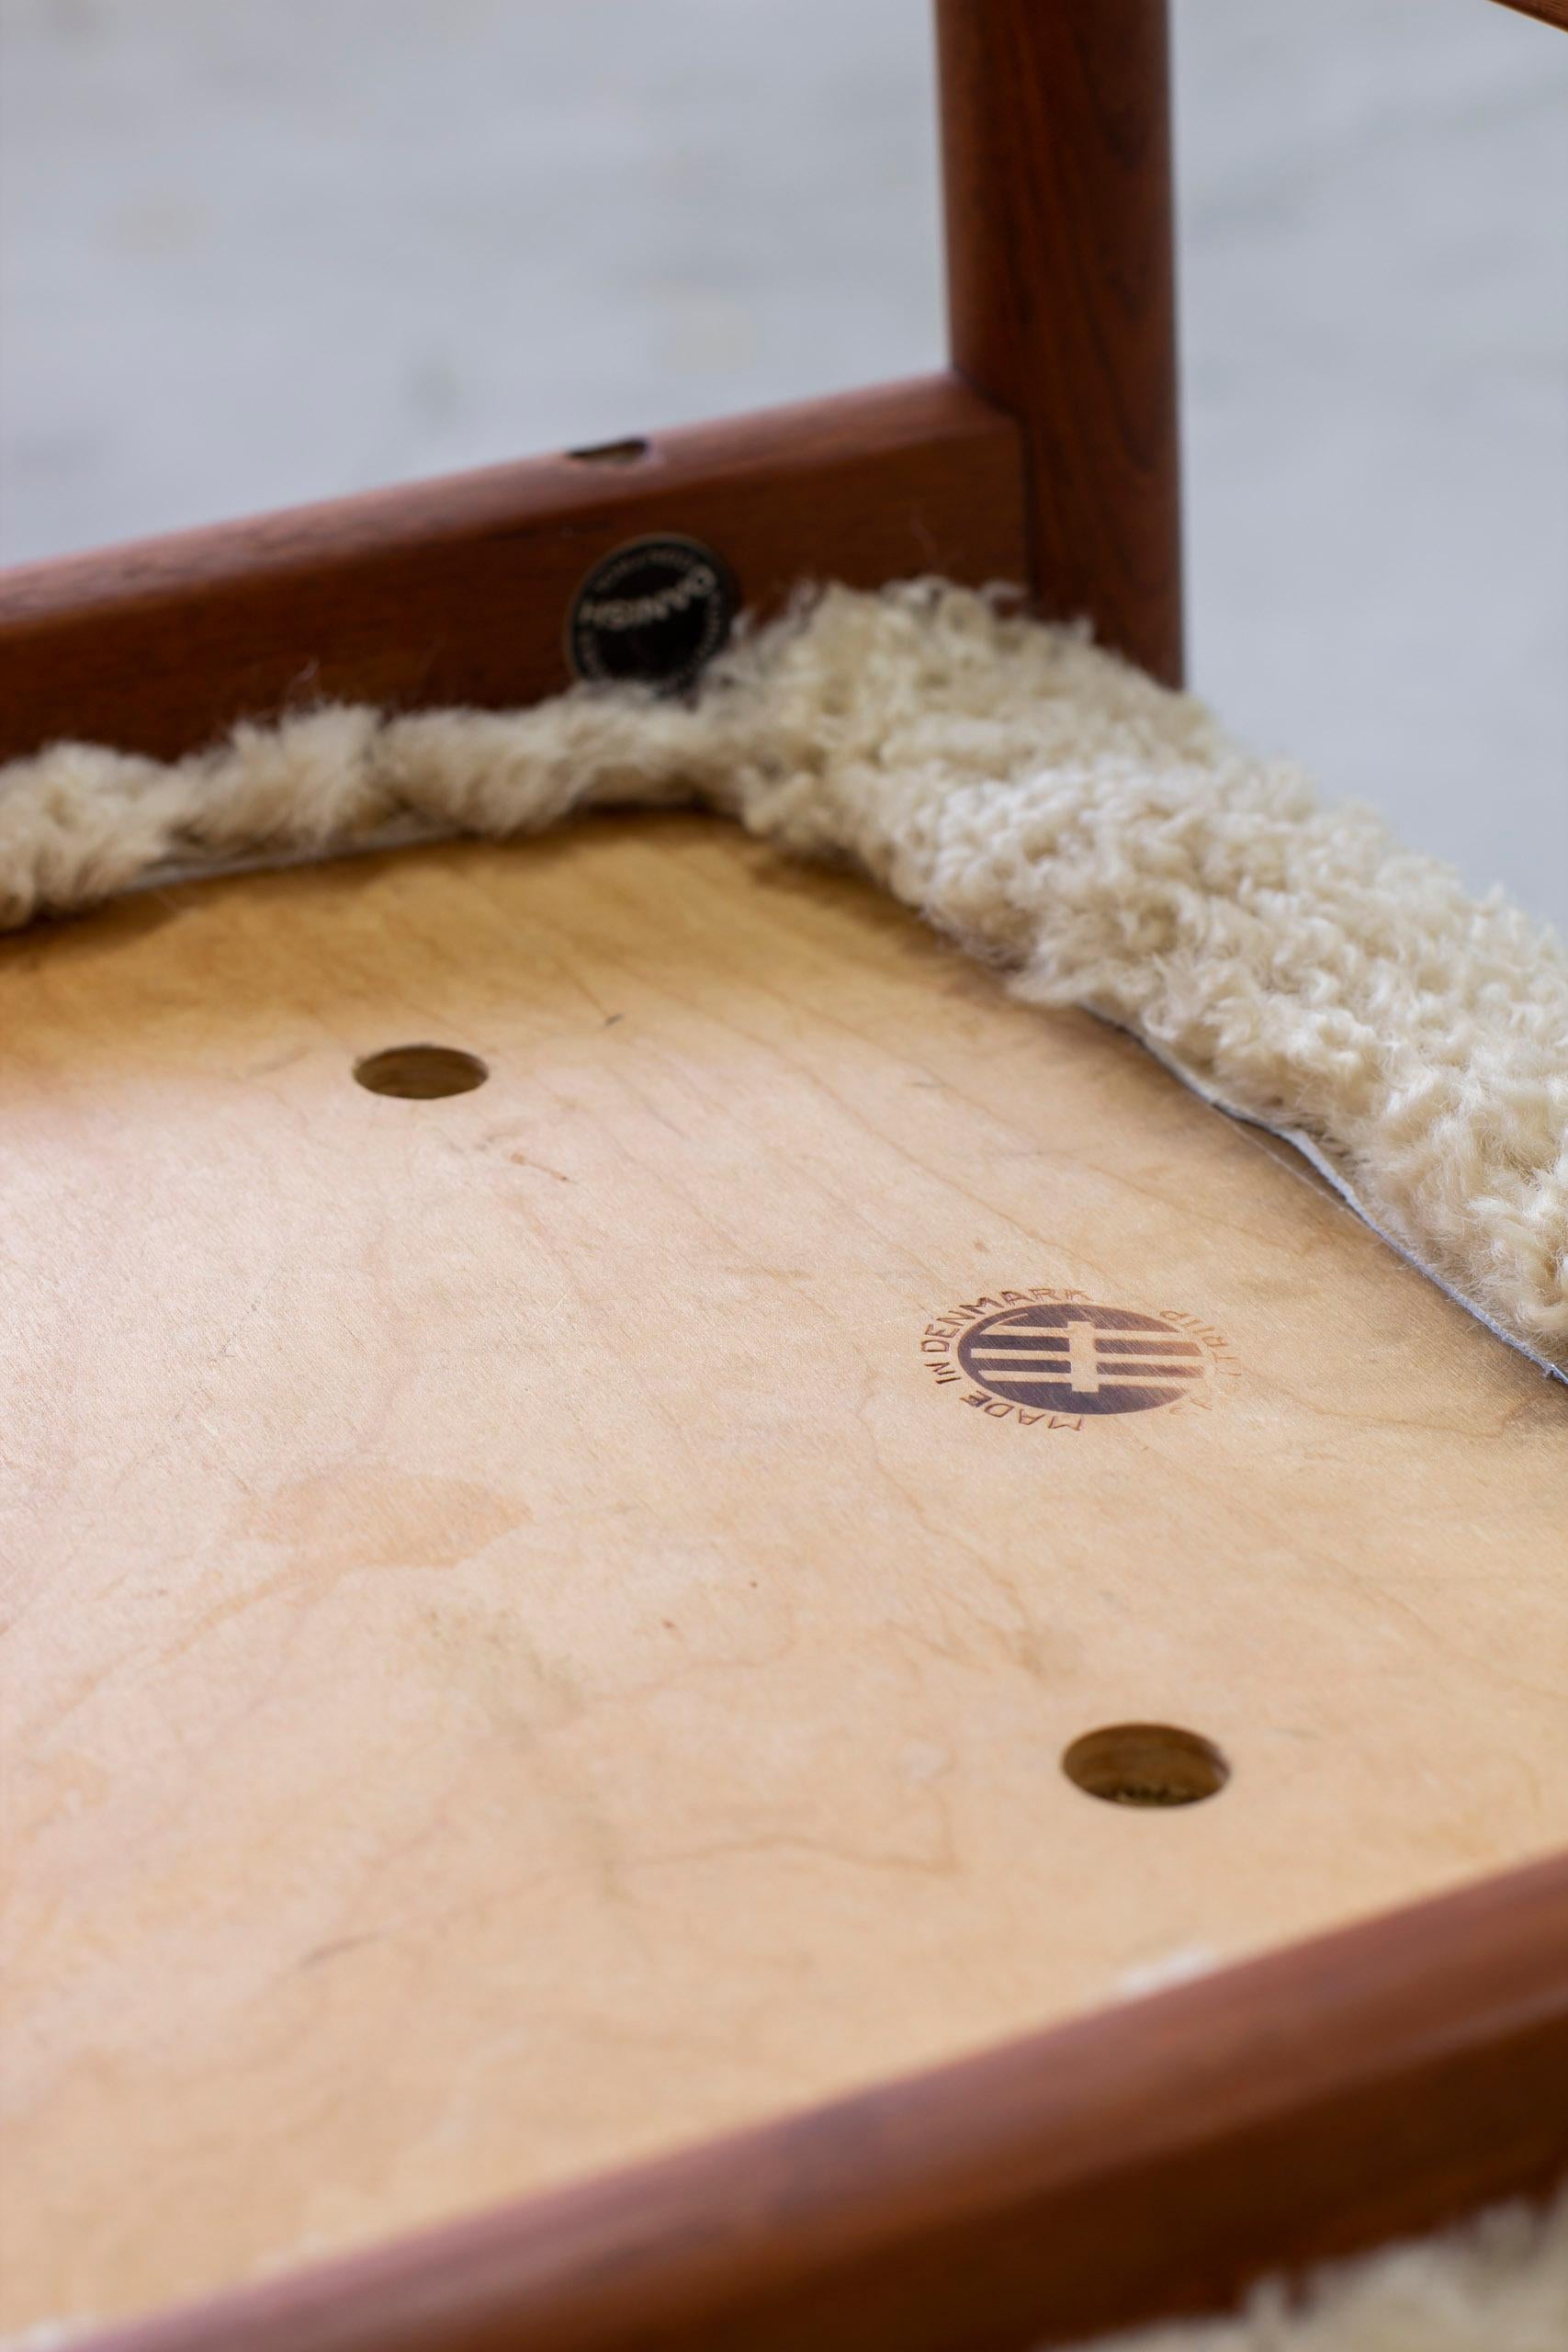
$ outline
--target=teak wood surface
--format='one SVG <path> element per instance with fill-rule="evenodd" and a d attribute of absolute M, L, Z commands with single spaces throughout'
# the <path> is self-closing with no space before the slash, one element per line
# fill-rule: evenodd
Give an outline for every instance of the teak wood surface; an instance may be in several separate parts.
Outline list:
<path fill-rule="evenodd" d="M 1099 637 L 1171 684 L 1182 676 L 1182 621 L 1175 287 L 1166 0 L 1093 0 L 1093 5 L 1043 5 L 1041 0 L 936 0 L 951 345 L 954 367 L 1019 421 L 1023 438 L 1032 579 L 1043 611 L 1089 617 Z"/>
<path fill-rule="evenodd" d="M 465 2213 L 951 2058 L 1568 1843 L 1566 1397 L 1401 1262 L 1290 1160 L 1189 1097 L 1129 1041 L 1081 1016 L 1034 1013 L 864 885 L 786 865 L 716 820 L 609 819 L 519 849 L 459 845 L 144 896 L 0 948 L 10 1725 L 9 2110 L 2 2135 L 9 2323 L 130 2312 Z M 1039 1286 L 1193 1321 L 1216 1349 L 1201 1394 L 1180 1407 L 1059 1426 L 971 1404 L 929 1341 L 952 1311 Z M 1219 1743 L 1235 1776 L 1214 1800 L 1175 1813 L 1105 1805 L 1068 1784 L 1057 1759 L 1077 1734 L 1121 1719 L 1175 1722 Z M 354 1083 L 358 1056 L 423 1038 L 480 1055 L 488 1082 L 449 1101 L 386 1100 Z"/>
<path fill-rule="evenodd" d="M 0 576 L 0 760 L 62 737 L 168 756 L 205 745 L 233 721 L 324 699 L 417 707 L 525 705 L 570 684 L 564 635 L 573 596 L 593 563 L 626 540 L 673 530 L 712 544 L 735 574 L 748 608 L 765 616 L 806 582 L 839 579 L 861 586 L 929 571 L 978 585 L 1029 578 L 1018 427 L 955 377 L 939 376 L 657 435 L 628 463 L 552 456 L 17 569 Z"/>
<path fill-rule="evenodd" d="M 1504 4 L 1518 13 L 1529 16 L 1542 22 L 1562 29 L 1568 29 L 1568 0 L 1504 0 Z"/>

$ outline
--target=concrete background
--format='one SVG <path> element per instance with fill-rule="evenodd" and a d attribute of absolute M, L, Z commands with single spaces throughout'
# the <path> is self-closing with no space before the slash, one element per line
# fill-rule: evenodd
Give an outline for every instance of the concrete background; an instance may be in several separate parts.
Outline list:
<path fill-rule="evenodd" d="M 942 344 L 930 57 L 923 0 L 0 0 L 0 549 L 9 560 L 885 378 L 938 363 Z M 1568 923 L 1568 37 L 1472 0 L 1176 0 L 1193 678 L 1241 733 L 1308 763 L 1330 789 L 1375 800 L 1408 836 Z"/>

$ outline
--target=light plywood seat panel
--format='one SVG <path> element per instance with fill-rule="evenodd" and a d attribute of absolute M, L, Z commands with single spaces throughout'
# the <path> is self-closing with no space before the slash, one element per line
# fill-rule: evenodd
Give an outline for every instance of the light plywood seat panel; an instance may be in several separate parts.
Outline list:
<path fill-rule="evenodd" d="M 140 2308 L 495 2200 L 1005 2038 L 1185 1967 L 1236 1957 L 1568 1843 L 1567 1398 L 1397 1260 L 1280 1149 L 1204 1109 L 1130 1042 L 1080 1015 L 1041 1016 L 858 881 L 790 867 L 716 822 L 605 820 L 523 848 L 453 846 L 143 897 L 0 947 L 6 1727 L 9 2323 Z M 988 1302 L 1042 1290 L 1179 1320 L 1203 1362 L 1187 1402 L 1114 1416 L 987 1412 L 940 1343 Z M 1058 1769 L 1077 1734 L 1129 1718 L 1185 1724 L 1220 1744 L 1234 1777 L 1213 1803 L 1148 1812 L 1092 1803 Z M 355 1057 L 415 1038 L 479 1054 L 489 1082 L 451 1100 L 389 1101 L 353 1083 Z"/>

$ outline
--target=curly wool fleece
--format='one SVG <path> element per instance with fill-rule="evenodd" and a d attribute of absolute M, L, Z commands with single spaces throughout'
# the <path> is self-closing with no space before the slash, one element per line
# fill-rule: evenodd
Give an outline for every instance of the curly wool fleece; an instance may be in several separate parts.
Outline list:
<path fill-rule="evenodd" d="M 925 581 L 866 594 L 834 587 L 733 647 L 688 705 L 626 689 L 579 689 L 525 710 L 386 716 L 367 707 L 325 707 L 265 728 L 243 724 L 218 748 L 172 764 L 68 743 L 0 771 L 0 929 L 180 871 L 367 847 L 454 831 L 503 836 L 537 831 L 590 806 L 701 801 L 798 854 L 847 857 L 970 950 L 1003 967 L 1016 994 L 1039 1004 L 1080 1006 L 1132 1030 L 1208 1098 L 1301 1144 L 1380 1231 L 1545 1367 L 1568 1365 L 1568 961 L 1556 943 L 1497 894 L 1476 902 L 1445 866 L 1401 847 L 1369 809 L 1322 805 L 1296 768 L 1247 754 L 1195 699 L 1171 693 L 1073 632 L 1004 612 L 993 599 Z"/>

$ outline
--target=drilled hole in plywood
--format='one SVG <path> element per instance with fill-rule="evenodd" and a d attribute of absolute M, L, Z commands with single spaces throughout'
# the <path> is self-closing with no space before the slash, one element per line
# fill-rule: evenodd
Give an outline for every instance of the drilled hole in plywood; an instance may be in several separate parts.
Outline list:
<path fill-rule="evenodd" d="M 383 1049 L 357 1061 L 354 1074 L 357 1082 L 367 1090 L 383 1095 L 410 1100 L 429 1100 L 468 1092 L 483 1084 L 489 1074 L 486 1064 L 473 1054 L 456 1048 L 429 1044 L 409 1044 Z"/>
<path fill-rule="evenodd" d="M 1083 1735 L 1070 1744 L 1062 1756 L 1062 1770 L 1079 1789 L 1102 1801 L 1127 1806 L 1162 1808 L 1192 1804 L 1217 1794 L 1230 1778 L 1230 1768 L 1218 1747 L 1200 1734 L 1168 1724 L 1134 1723 L 1107 1726 Z"/>
<path fill-rule="evenodd" d="M 572 448 L 566 453 L 572 461 L 586 464 L 626 466 L 639 462 L 649 456 L 650 444 L 640 436 L 628 436 L 608 442 Z"/>

